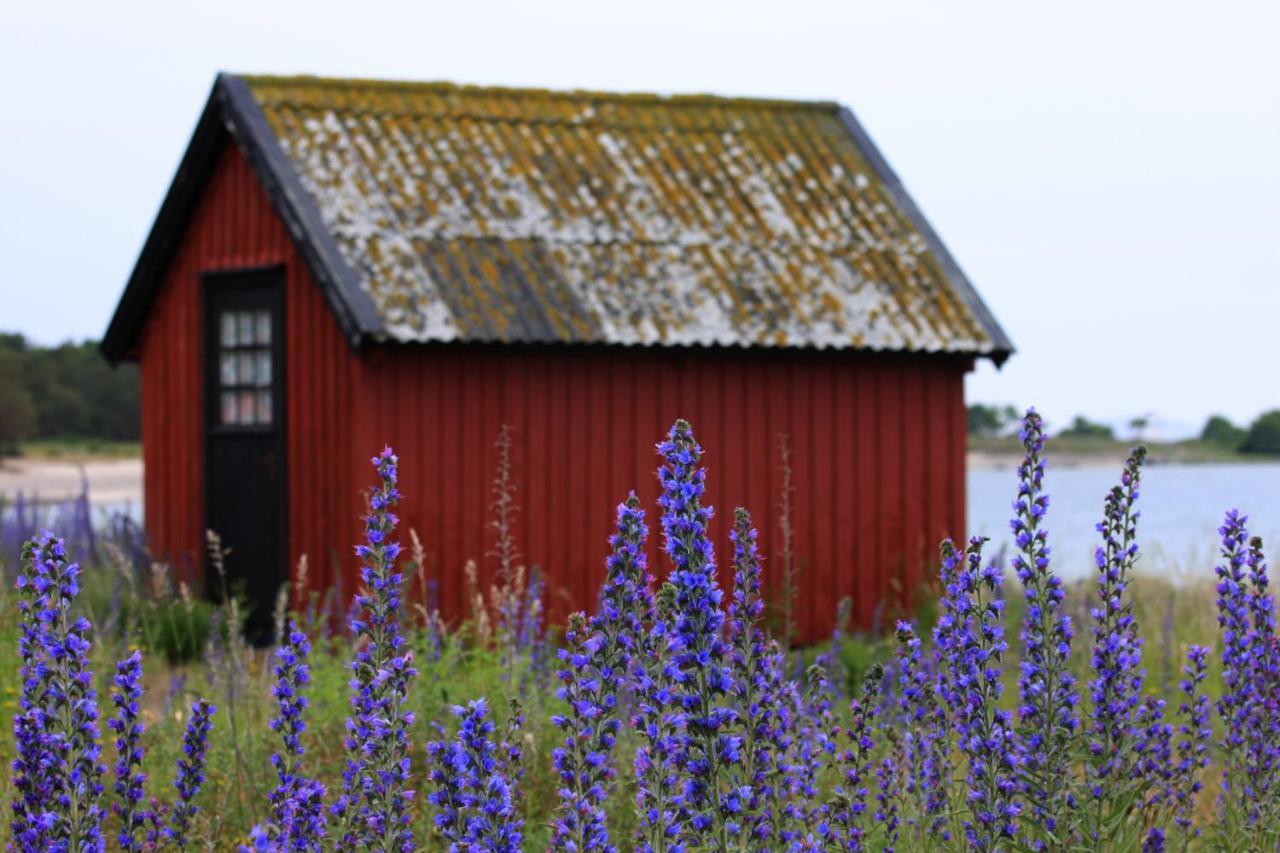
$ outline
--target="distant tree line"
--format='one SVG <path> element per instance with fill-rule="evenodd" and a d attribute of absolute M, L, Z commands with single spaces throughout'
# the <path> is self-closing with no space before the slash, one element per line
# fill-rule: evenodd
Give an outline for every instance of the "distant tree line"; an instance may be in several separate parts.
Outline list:
<path fill-rule="evenodd" d="M 1238 450 L 1243 453 L 1267 454 L 1280 455 L 1280 409 L 1267 411 L 1255 419 L 1247 429 L 1237 426 L 1224 416 L 1216 415 L 1209 418 L 1204 427 L 1200 437 L 1201 441 Z"/>
<path fill-rule="evenodd" d="M 13 452 L 21 441 L 33 439 L 77 438 L 126 441 L 137 441 L 140 435 L 140 401 L 138 372 L 135 365 L 125 364 L 113 370 L 98 353 L 97 342 L 65 343 L 55 347 L 43 347 L 28 342 L 22 335 L 0 333 L 0 452 Z"/>
<path fill-rule="evenodd" d="M 1237 426 L 1224 416 L 1214 415 L 1207 420 L 1199 437 L 1200 441 L 1244 453 L 1280 455 L 1280 410 L 1272 410 L 1262 414 L 1247 427 Z M 967 408 L 968 431 L 971 436 L 987 438 L 1003 437 L 1014 433 L 1020 421 L 1021 411 L 1010 405 L 971 404 Z M 1063 437 L 1115 440 L 1115 434 L 1111 426 L 1091 421 L 1083 416 L 1078 415 L 1056 434 Z M 1144 416 L 1131 419 L 1128 425 L 1139 435 L 1150 425 L 1150 419 Z"/>

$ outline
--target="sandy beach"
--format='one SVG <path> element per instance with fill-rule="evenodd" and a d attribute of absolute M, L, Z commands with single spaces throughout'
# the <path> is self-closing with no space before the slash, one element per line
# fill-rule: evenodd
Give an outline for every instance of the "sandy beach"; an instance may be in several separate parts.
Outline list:
<path fill-rule="evenodd" d="M 141 504 L 143 467 L 141 458 L 74 461 L 18 458 L 0 460 L 0 498 L 11 502 L 19 493 L 28 498 L 33 497 L 42 502 L 58 502 L 78 497 L 87 479 L 91 502 L 96 504 L 120 505 L 130 503 Z"/>

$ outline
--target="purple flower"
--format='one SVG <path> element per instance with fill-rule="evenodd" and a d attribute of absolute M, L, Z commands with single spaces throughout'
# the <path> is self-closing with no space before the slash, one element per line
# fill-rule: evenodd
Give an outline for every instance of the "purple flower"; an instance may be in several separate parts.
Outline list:
<path fill-rule="evenodd" d="M 836 783 L 825 813 L 813 828 L 819 838 L 827 839 L 836 846 L 849 851 L 860 851 L 865 849 L 866 826 L 864 821 L 869 790 L 867 786 L 875 743 L 872 733 L 875 728 L 875 703 L 883 678 L 883 669 L 877 665 L 868 672 L 858 697 L 851 701 L 851 715 L 843 749 L 838 750 L 835 762 L 840 781 Z"/>
<path fill-rule="evenodd" d="M 882 758 L 877 766 L 876 773 L 877 786 L 875 795 L 877 806 L 874 818 L 881 826 L 881 853 L 893 853 L 899 838 L 901 804 L 904 792 L 903 768 L 899 760 L 899 749 L 896 730 L 892 725 L 883 728 L 883 734 L 888 746 L 889 754 Z"/>
<path fill-rule="evenodd" d="M 948 671 L 944 684 L 946 702 L 952 707 L 959 745 L 968 762 L 968 801 L 970 816 L 964 823 L 970 845 L 986 850 L 1005 846 L 1002 842 L 1016 837 L 1020 807 L 1014 796 L 1017 788 L 1018 754 L 1011 713 L 998 708 L 1002 689 L 1002 657 L 1007 648 L 1003 633 L 1003 600 L 998 594 L 1002 580 L 998 567 L 982 565 L 983 538 L 973 538 L 963 555 L 949 540 L 942 545 L 943 611 L 934 633 Z"/>
<path fill-rule="evenodd" d="M 927 824 L 920 827 L 922 844 L 926 834 L 948 841 L 952 839 L 945 820 L 948 807 L 948 785 L 950 778 L 950 748 L 947 714 L 939 700 L 937 681 L 928 670 L 922 654 L 922 645 L 910 623 L 899 621 L 897 625 L 899 706 L 904 723 L 901 737 L 906 768 L 905 792 L 915 799 L 915 812 L 926 818 Z"/>
<path fill-rule="evenodd" d="M 1248 661 L 1249 679 L 1253 685 L 1255 700 L 1251 703 L 1248 727 L 1249 776 L 1257 806 L 1259 820 L 1266 826 L 1280 821 L 1280 803 L 1276 802 L 1280 786 L 1277 774 L 1280 770 L 1280 655 L 1277 648 L 1274 600 L 1269 591 L 1268 572 L 1260 538 L 1254 536 L 1250 541 L 1246 561 L 1249 571 L 1250 656 Z"/>
<path fill-rule="evenodd" d="M 510 755 L 503 756 L 493 743 L 495 725 L 489 716 L 487 702 L 481 698 L 464 706 L 454 706 L 453 713 L 461 720 L 458 735 L 452 742 L 433 742 L 427 746 L 432 766 L 431 777 L 434 789 L 428 799 L 438 810 L 436 824 L 450 844 L 450 851 L 486 850 L 495 853 L 519 853 L 523 835 L 523 821 L 518 818 L 515 807 L 515 780 L 511 772 Z"/>
<path fill-rule="evenodd" d="M 1142 644 L 1127 591 L 1138 552 L 1136 526 L 1139 515 L 1135 509 L 1146 450 L 1140 446 L 1128 458 L 1119 484 L 1111 489 L 1105 501 L 1103 520 L 1096 526 L 1104 542 L 1094 551 L 1098 572 L 1097 605 L 1091 612 L 1093 623 L 1092 677 L 1089 687 L 1093 710 L 1088 729 L 1089 760 L 1085 772 L 1093 804 L 1083 810 L 1089 817 L 1088 839 L 1097 844 L 1115 843 L 1114 833 L 1125 831 L 1125 822 L 1116 815 L 1118 809 L 1126 813 L 1142 803 L 1142 789 L 1147 783 L 1141 772 L 1141 695 L 1145 674 L 1141 664 Z"/>
<path fill-rule="evenodd" d="M 1257 707 L 1262 700 L 1259 685 L 1254 679 L 1254 638 L 1252 634 L 1249 582 L 1245 572 L 1248 562 L 1246 518 L 1233 509 L 1227 513 L 1223 526 L 1219 530 L 1222 542 L 1222 564 L 1216 567 L 1218 620 L 1222 633 L 1223 691 L 1217 703 L 1217 710 L 1223 722 L 1223 738 L 1221 744 L 1223 759 L 1222 802 L 1229 824 L 1242 820 L 1252 823 L 1258 816 L 1252 771 L 1252 744 L 1256 738 L 1251 726 L 1258 716 Z"/>
<path fill-rule="evenodd" d="M 392 511 L 401 497 L 397 488 L 398 460 L 389 447 L 371 460 L 379 476 L 379 486 L 370 496 L 370 512 L 365 518 L 365 543 L 355 549 L 363 564 L 361 573 L 364 589 L 355 601 L 357 609 L 349 627 L 362 643 L 353 660 L 351 714 L 347 722 L 347 766 L 343 776 L 343 793 L 331 809 L 335 824 L 334 835 L 340 845 L 364 844 L 410 851 L 414 846 L 409 805 L 413 793 L 409 788 L 409 733 L 415 715 L 405 707 L 415 671 L 412 652 L 406 649 L 399 625 L 403 577 L 398 567 L 400 547 L 392 538 L 399 519 Z"/>
<path fill-rule="evenodd" d="M 676 676 L 676 701 L 686 716 L 687 734 L 683 741 L 679 764 L 686 773 L 685 804 L 695 836 L 709 835 L 715 845 L 727 848 L 729 838 L 737 826 L 732 801 L 725 798 L 723 770 L 741 754 L 741 737 L 731 732 L 738 714 L 724 701 L 734 691 L 731 669 L 724 665 L 725 646 L 720 633 L 725 618 L 721 609 L 723 595 L 717 583 L 713 548 L 706 529 L 713 511 L 700 503 L 705 487 L 705 469 L 700 467 L 702 452 L 687 422 L 679 420 L 672 426 L 668 439 L 657 446 L 666 463 L 659 470 L 665 548 L 673 564 L 669 582 L 675 591 L 675 621 L 668 639 Z"/>
<path fill-rule="evenodd" d="M 304 751 L 300 738 L 307 728 L 302 716 L 309 703 L 304 691 L 310 680 L 310 668 L 306 661 L 310 651 L 310 642 L 291 620 L 285 633 L 284 641 L 276 651 L 274 698 L 277 704 L 277 715 L 269 724 L 281 736 L 283 751 L 272 755 L 271 760 L 277 772 L 277 785 L 270 795 L 275 834 L 273 840 L 286 850 L 319 850 L 326 833 L 323 802 L 326 791 L 323 785 L 305 775 L 302 760 Z"/>
<path fill-rule="evenodd" d="M 567 733 L 563 746 L 553 750 L 553 759 L 560 782 L 561 809 L 553 831 L 556 849 L 614 851 L 608 836 L 604 808 L 615 774 L 612 755 L 621 721 L 618 714 L 619 696 L 625 684 L 642 636 L 647 583 L 644 548 L 647 531 L 638 498 L 633 493 L 617 510 L 617 531 L 613 536 L 599 614 L 588 622 L 582 613 L 572 615 L 559 655 L 563 667 L 557 674 L 562 683 L 556 696 L 568 704 L 567 713 L 554 716 L 552 722 Z"/>
<path fill-rule="evenodd" d="M 1077 806 L 1072 786 L 1072 743 L 1079 724 L 1076 715 L 1078 696 L 1069 661 L 1074 633 L 1069 616 L 1064 611 L 1063 584 L 1050 568 L 1050 550 L 1044 525 L 1050 499 L 1043 489 L 1044 467 L 1044 436 L 1041 418 L 1034 409 L 1027 410 L 1020 435 L 1026 454 L 1018 469 L 1019 487 L 1011 526 L 1017 550 L 1011 563 L 1023 586 L 1027 610 L 1019 633 L 1023 644 L 1019 680 L 1019 736 L 1022 746 L 1021 783 L 1035 819 L 1035 839 L 1042 844 L 1048 836 L 1062 839 L 1069 815 Z"/>
<path fill-rule="evenodd" d="M 636 704 L 632 725 L 641 738 L 633 760 L 637 783 L 636 806 L 638 819 L 637 848 L 644 853 L 682 850 L 687 817 L 684 808 L 684 796 L 679 774 L 679 763 L 684 731 L 684 716 L 676 703 L 675 687 L 679 673 L 672 659 L 667 638 L 675 604 L 675 588 L 669 585 L 663 586 L 655 602 L 647 582 L 642 593 L 641 611 L 646 613 L 651 630 L 641 637 L 641 653 L 633 660 L 632 683 Z"/>
<path fill-rule="evenodd" d="M 99 801 L 102 790 L 97 706 L 89 660 L 91 626 L 85 618 L 73 616 L 71 610 L 79 591 L 79 565 L 68 561 L 64 542 L 45 530 L 23 548 L 27 570 L 17 577 L 21 618 L 20 652 L 23 687 L 15 730 L 18 757 L 15 762 L 14 836 L 56 849 L 101 850 L 106 846 L 101 831 L 102 812 Z"/>
<path fill-rule="evenodd" d="M 20 679 L 19 711 L 13 721 L 16 755 L 12 765 L 15 795 L 11 805 L 13 816 L 11 827 L 12 836 L 21 849 L 40 849 L 48 846 L 57 817 L 52 808 L 61 783 L 56 771 L 59 748 L 52 740 L 47 720 L 51 671 L 43 657 L 44 604 L 49 588 L 47 564 L 52 556 L 54 542 L 44 535 L 23 545 L 21 560 L 25 570 L 17 575 L 16 586 L 18 590 Z"/>
<path fill-rule="evenodd" d="M 761 566 L 756 543 L 757 533 L 746 510 L 738 507 L 730 536 L 734 554 L 734 587 L 729 612 L 729 646 L 734 675 L 734 695 L 743 714 L 741 787 L 746 793 L 740 821 L 756 842 L 775 847 L 783 842 L 784 802 L 789 788 L 786 776 L 786 756 L 789 735 L 785 730 L 790 719 L 785 710 L 785 698 L 780 686 L 783 665 L 777 648 L 768 644 L 760 624 L 765 605 L 761 597 Z"/>
<path fill-rule="evenodd" d="M 1212 737 L 1209 697 L 1203 692 L 1202 685 L 1207 675 L 1207 659 L 1209 652 L 1208 647 L 1192 645 L 1188 651 L 1180 688 L 1185 697 L 1178 710 L 1179 724 L 1176 751 L 1177 759 L 1172 782 L 1174 822 L 1185 838 L 1199 837 L 1200 830 L 1192 827 L 1196 796 L 1203 788 L 1201 774 L 1209 762 L 1209 743 Z"/>
<path fill-rule="evenodd" d="M 183 754 L 178 760 L 174 787 L 178 793 L 170 817 L 169 826 L 164 829 L 163 834 L 175 847 L 182 848 L 186 845 L 191 820 L 199 810 L 194 801 L 205 779 L 205 760 L 209 734 L 212 727 L 212 717 L 217 708 L 204 699 L 198 699 L 192 705 L 190 717 L 183 738 Z"/>
<path fill-rule="evenodd" d="M 140 652 L 134 651 L 129 657 L 117 663 L 111 696 L 116 712 L 107 725 L 116 735 L 117 761 L 114 768 L 116 801 L 113 810 L 120 822 L 117 840 L 122 850 L 137 851 L 143 849 L 138 833 L 147 826 L 147 814 L 143 806 L 146 774 L 140 771 L 144 755 L 141 738 L 145 728 L 139 717 L 138 701 L 142 695 L 142 660 Z"/>

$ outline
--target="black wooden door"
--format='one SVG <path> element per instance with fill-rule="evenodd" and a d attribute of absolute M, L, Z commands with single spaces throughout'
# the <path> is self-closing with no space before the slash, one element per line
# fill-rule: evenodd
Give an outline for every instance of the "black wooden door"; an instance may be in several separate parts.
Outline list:
<path fill-rule="evenodd" d="M 272 604 L 287 577 L 286 514 L 286 480 L 284 446 L 283 270 L 207 274 L 205 340 L 206 387 L 205 526 L 219 535 L 228 553 L 224 559 L 225 579 L 210 566 L 206 576 L 215 600 L 230 592 L 247 603 L 247 633 L 252 640 L 263 641 L 270 637 Z"/>

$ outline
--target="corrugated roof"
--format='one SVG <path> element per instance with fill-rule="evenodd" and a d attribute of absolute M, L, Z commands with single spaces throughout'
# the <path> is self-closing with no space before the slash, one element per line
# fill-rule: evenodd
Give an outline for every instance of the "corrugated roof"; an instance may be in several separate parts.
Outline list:
<path fill-rule="evenodd" d="M 834 104 L 523 90 L 309 78 L 244 77 L 243 81 L 380 322 L 379 336 L 400 341 L 573 342 L 616 344 L 774 346 L 960 352 L 1001 356 L 1011 346 L 849 113 Z"/>

